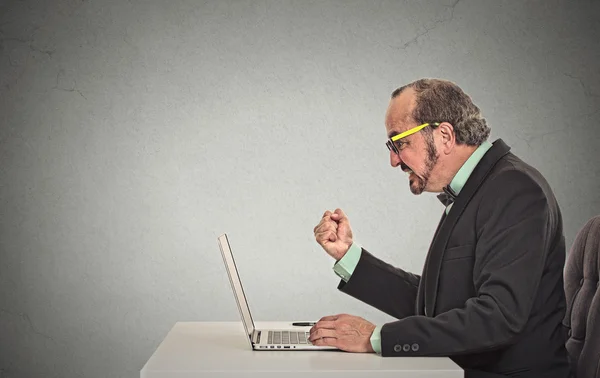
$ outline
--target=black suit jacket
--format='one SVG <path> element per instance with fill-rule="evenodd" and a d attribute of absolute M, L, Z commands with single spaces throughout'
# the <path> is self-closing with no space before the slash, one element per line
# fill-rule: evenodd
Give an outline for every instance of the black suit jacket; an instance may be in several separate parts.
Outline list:
<path fill-rule="evenodd" d="M 348 282 L 341 281 L 338 289 L 399 319 L 384 325 L 381 331 L 382 356 L 448 356 L 467 371 L 466 377 L 518 376 L 523 377 L 568 377 L 569 371 L 562 321 L 566 308 L 563 284 L 563 270 L 566 252 L 560 211 L 549 185 L 539 172 L 509 152 L 510 148 L 501 140 L 497 140 L 476 166 L 448 213 L 443 215 L 432 241 L 421 276 L 401 270 L 378 259 L 363 249 L 359 262 Z"/>

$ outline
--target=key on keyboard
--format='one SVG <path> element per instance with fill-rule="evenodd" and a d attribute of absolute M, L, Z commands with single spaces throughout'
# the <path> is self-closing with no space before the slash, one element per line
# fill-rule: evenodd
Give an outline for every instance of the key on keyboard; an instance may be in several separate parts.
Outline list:
<path fill-rule="evenodd" d="M 307 332 L 283 331 L 268 331 L 268 344 L 312 344 L 308 339 L 311 333 Z"/>

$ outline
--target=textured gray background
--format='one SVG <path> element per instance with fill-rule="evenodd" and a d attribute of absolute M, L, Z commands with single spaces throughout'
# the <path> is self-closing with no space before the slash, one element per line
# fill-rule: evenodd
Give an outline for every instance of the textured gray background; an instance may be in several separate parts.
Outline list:
<path fill-rule="evenodd" d="M 240 320 L 215 239 L 228 231 L 256 320 L 311 319 L 338 312 L 358 314 L 378 323 L 389 318 L 338 292 L 331 261 L 313 240 L 312 231 L 324 210 L 340 206 L 347 211 L 357 239 L 375 254 L 406 269 L 419 272 L 442 207 L 431 193 L 415 198 L 409 191 L 405 174 L 390 168 L 383 120 L 390 93 L 400 85 L 422 77 L 443 77 L 459 83 L 482 109 L 492 128 L 492 139 L 503 138 L 517 154 L 541 170 L 555 190 L 563 212 L 568 244 L 587 219 L 600 212 L 599 163 L 600 73 L 600 1 L 510 1 L 310 2 L 306 1 L 240 2 L 80 0 L 0 2 L 0 377 L 134 377 L 176 321 Z M 290 293 L 297 299 L 280 306 Z"/>

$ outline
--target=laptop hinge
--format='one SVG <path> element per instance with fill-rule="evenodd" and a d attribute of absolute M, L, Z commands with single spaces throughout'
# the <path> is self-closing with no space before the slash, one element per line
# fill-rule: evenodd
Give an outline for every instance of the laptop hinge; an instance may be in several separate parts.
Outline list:
<path fill-rule="evenodd" d="M 254 330 L 252 337 L 252 341 L 254 344 L 258 344 L 260 343 L 261 331 L 257 330 Z"/>

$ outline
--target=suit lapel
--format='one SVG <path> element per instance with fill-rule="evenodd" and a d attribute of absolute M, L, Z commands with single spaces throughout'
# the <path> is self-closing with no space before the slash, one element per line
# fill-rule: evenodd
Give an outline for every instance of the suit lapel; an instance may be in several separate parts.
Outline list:
<path fill-rule="evenodd" d="M 444 252 L 455 225 L 469 202 L 477 190 L 487 177 L 492 169 L 499 160 L 509 152 L 510 148 L 499 138 L 486 153 L 470 175 L 465 185 L 459 194 L 447 216 L 443 217 L 441 222 L 430 246 L 423 273 L 419 292 L 423 292 L 423 297 L 425 316 L 434 316 L 435 306 L 438 291 L 439 277 Z"/>
<path fill-rule="evenodd" d="M 416 308 L 415 313 L 418 315 L 424 315 L 424 285 L 421 280 L 421 282 L 419 285 L 417 293 Z M 435 232 L 432 241 L 436 238 L 441 226 L 445 220 L 446 214 L 444 211 Z M 426 259 L 423 270 L 421 277 L 425 277 L 431 254 L 432 253 L 428 253 Z M 430 246 L 430 250 L 433 243 L 433 241 Z"/>

